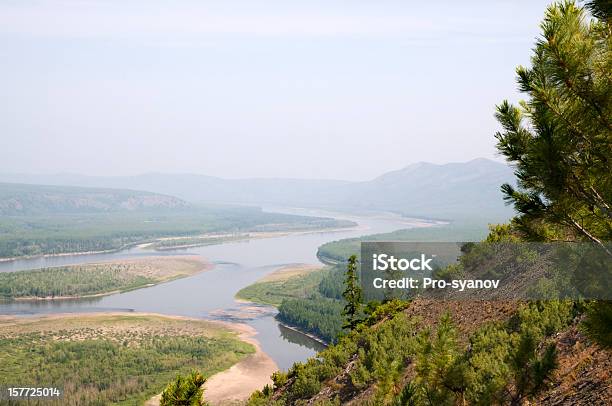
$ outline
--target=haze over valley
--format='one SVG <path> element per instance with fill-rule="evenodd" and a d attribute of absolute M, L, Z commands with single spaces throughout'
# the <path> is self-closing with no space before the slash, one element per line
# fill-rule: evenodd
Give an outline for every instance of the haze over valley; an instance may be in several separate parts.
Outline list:
<path fill-rule="evenodd" d="M 128 177 L 98 177 L 74 175 L 46 175 L 0 174 L 0 181 L 8 182 L 138 190 L 164 194 L 195 203 L 237 204 L 244 205 L 267 205 L 324 208 L 340 210 L 367 210 L 390 211 L 407 216 L 450 220 L 462 219 L 481 220 L 484 224 L 504 220 L 512 216 L 512 210 L 503 204 L 500 185 L 504 183 L 515 183 L 512 169 L 501 163 L 485 159 L 476 159 L 465 163 L 433 164 L 424 162 L 413 164 L 399 170 L 383 174 L 369 181 L 356 182 L 346 181 L 272 178 L 226 179 L 194 174 L 170 174 L 154 173 Z M 9 204 L 6 196 L 3 204 Z"/>

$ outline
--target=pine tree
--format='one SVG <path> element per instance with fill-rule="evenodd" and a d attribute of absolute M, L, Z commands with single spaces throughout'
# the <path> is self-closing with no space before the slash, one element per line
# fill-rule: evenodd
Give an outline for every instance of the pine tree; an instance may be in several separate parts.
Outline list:
<path fill-rule="evenodd" d="M 557 366 L 556 351 L 556 346 L 550 343 L 545 349 L 541 355 L 537 352 L 539 343 L 535 335 L 530 331 L 524 331 L 519 335 L 517 344 L 513 349 L 510 355 L 510 366 L 513 377 L 513 385 L 510 386 L 509 395 L 509 403 L 512 405 L 521 405 L 526 398 L 532 398 L 544 389 L 546 383 L 550 378 Z"/>
<path fill-rule="evenodd" d="M 516 167 L 518 190 L 508 184 L 501 186 L 507 201 L 513 204 L 519 215 L 513 223 L 529 240 L 587 240 L 595 243 L 612 255 L 604 242 L 612 240 L 612 111 L 612 66 L 610 16 L 610 2 L 605 0 L 588 2 L 596 18 L 592 20 L 585 11 L 573 2 L 556 3 L 550 6 L 541 25 L 542 37 L 536 42 L 531 68 L 521 67 L 517 69 L 519 89 L 529 97 L 517 107 L 504 100 L 497 108 L 496 116 L 504 130 L 496 134 L 498 150 Z"/>
<path fill-rule="evenodd" d="M 518 67 L 518 87 L 529 96 L 518 108 L 505 101 L 498 106 L 497 117 L 504 130 L 496 134 L 498 150 L 516 167 L 519 189 L 506 184 L 501 187 L 507 201 L 513 204 L 519 215 L 513 221 L 513 226 L 529 240 L 586 240 L 594 243 L 611 257 L 612 223 L 612 106 L 612 3 L 608 0 L 592 0 L 585 3 L 593 18 L 589 19 L 587 13 L 572 2 L 551 5 L 542 24 L 542 37 L 536 44 L 531 68 Z M 609 320 L 612 305 L 608 300 L 590 303 L 585 325 L 588 334 L 606 348 L 612 346 L 612 326 L 601 321 Z M 603 268 L 599 280 L 605 282 L 610 278 L 610 266 Z"/>
<path fill-rule="evenodd" d="M 345 324 L 343 325 L 343 329 L 354 330 L 359 322 L 359 317 L 361 306 L 361 289 L 359 285 L 357 273 L 357 259 L 356 255 L 351 255 L 348 260 L 345 284 L 345 289 L 342 295 L 346 302 L 343 313 L 343 315 L 346 319 Z"/>
<path fill-rule="evenodd" d="M 207 404 L 203 400 L 203 386 L 206 380 L 201 374 L 196 371 L 192 371 L 190 375 L 184 377 L 180 375 L 177 376 L 175 380 L 170 383 L 162 393 L 160 402 L 160 406 L 202 406 Z"/>
<path fill-rule="evenodd" d="M 588 334 L 592 338 L 600 345 L 605 348 L 612 349 L 612 302 L 608 301 L 599 301 L 590 303 L 587 308 L 587 316 L 583 323 L 582 327 Z"/>
<path fill-rule="evenodd" d="M 612 17 L 612 0 L 590 0 L 585 3 L 586 6 L 592 14 L 595 17 L 601 20 L 605 20 L 609 22 Z"/>
<path fill-rule="evenodd" d="M 413 388 L 416 404 L 441 405 L 453 405 L 459 402 L 464 403 L 465 382 L 464 375 L 465 366 L 459 344 L 458 332 L 448 312 L 442 316 L 435 331 L 428 329 L 421 332 L 418 338 L 418 346 L 415 364 L 416 380 L 413 382 L 417 385 Z"/>

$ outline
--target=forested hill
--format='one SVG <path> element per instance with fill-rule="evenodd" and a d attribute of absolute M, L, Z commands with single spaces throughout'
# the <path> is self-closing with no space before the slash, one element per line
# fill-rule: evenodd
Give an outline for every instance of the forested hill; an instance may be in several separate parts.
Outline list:
<path fill-rule="evenodd" d="M 0 215 L 9 215 L 68 214 L 127 211 L 169 209 L 177 209 L 186 208 L 190 205 L 182 200 L 175 197 L 149 192 L 127 190 L 58 186 L 18 184 L 14 183 L 0 183 Z"/>
<path fill-rule="evenodd" d="M 92 177 L 73 175 L 18 175 L 0 174 L 0 181 L 31 183 L 46 183 L 83 186 L 125 188 L 168 194 L 193 202 L 226 203 L 253 205 L 277 205 L 324 208 L 340 210 L 377 210 L 398 212 L 407 216 L 452 219 L 479 218 L 485 223 L 503 221 L 513 216 L 513 211 L 504 205 L 500 188 L 503 183 L 515 184 L 513 170 L 505 164 L 485 159 L 476 159 L 468 162 L 444 164 L 418 163 L 397 171 L 386 173 L 372 180 L 358 182 L 306 179 L 228 179 L 192 174 L 148 174 L 126 177 Z"/>
<path fill-rule="evenodd" d="M 212 243 L 208 238 L 201 239 L 202 234 L 215 234 L 307 230 L 355 226 L 352 222 L 323 217 L 311 217 L 267 212 L 252 206 L 204 205 L 192 204 L 172 196 L 148 192 L 130 190 L 0 183 L 0 258 L 7 258 L 80 252 L 117 250 L 136 243 L 153 241 L 163 237 L 182 237 L 171 242 L 177 244 Z M 167 243 L 160 243 L 160 247 L 169 247 Z"/>

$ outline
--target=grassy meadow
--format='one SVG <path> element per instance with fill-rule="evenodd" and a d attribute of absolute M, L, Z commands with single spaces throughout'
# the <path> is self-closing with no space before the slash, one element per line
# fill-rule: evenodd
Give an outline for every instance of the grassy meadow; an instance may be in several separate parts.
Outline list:
<path fill-rule="evenodd" d="M 64 391 L 63 398 L 52 401 L 45 401 L 44 405 L 105 405 L 109 404 L 128 405 L 141 405 L 144 401 L 161 392 L 169 381 L 179 374 L 185 374 L 195 368 L 207 376 L 226 369 L 254 351 L 254 347 L 238 339 L 236 334 L 218 325 L 206 321 L 155 315 L 131 314 L 82 314 L 78 315 L 44 317 L 35 319 L 0 317 L 0 385 L 26 387 L 58 387 Z"/>

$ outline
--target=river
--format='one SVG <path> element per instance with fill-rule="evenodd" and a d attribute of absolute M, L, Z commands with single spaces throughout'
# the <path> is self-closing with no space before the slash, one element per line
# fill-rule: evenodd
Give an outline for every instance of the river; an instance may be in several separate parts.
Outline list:
<path fill-rule="evenodd" d="M 216 266 L 211 270 L 189 277 L 133 291 L 95 298 L 55 301 L 17 301 L 0 303 L 0 314 L 25 316 L 55 313 L 72 313 L 110 311 L 150 312 L 171 315 L 244 322 L 254 327 L 262 349 L 274 360 L 281 369 L 288 369 L 295 361 L 303 361 L 322 349 L 322 344 L 302 334 L 283 327 L 275 319 L 276 310 L 268 306 L 253 306 L 237 302 L 234 298 L 236 292 L 282 266 L 293 264 L 320 264 L 315 254 L 319 246 L 329 241 L 428 225 L 424 221 L 407 219 L 391 214 L 355 215 L 315 210 L 274 208 L 267 208 L 268 211 L 317 216 L 325 216 L 351 220 L 358 223 L 358 227 L 352 229 L 306 233 L 297 233 L 267 238 L 229 242 L 222 244 L 160 252 L 154 255 L 199 255 Z M 121 251 L 110 253 L 31 258 L 0 263 L 0 272 L 15 271 L 55 266 L 70 265 L 151 256 L 152 251 L 135 247 Z"/>

